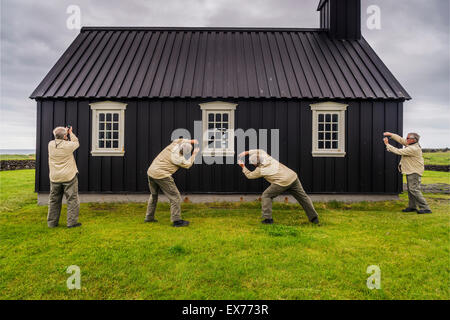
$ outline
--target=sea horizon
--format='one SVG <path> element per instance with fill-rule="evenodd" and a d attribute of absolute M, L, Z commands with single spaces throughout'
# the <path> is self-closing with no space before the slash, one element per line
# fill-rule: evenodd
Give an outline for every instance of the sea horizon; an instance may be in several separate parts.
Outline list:
<path fill-rule="evenodd" d="M 0 154 L 4 155 L 5 154 L 21 154 L 25 155 L 30 154 L 34 154 L 36 153 L 35 149 L 0 149 Z"/>

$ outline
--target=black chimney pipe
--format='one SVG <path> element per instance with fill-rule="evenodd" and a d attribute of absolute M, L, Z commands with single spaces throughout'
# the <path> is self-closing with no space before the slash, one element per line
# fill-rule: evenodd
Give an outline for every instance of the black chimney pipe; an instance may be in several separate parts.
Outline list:
<path fill-rule="evenodd" d="M 361 0 L 320 0 L 320 2 L 317 11 L 320 11 L 320 27 L 327 30 L 332 38 L 341 39 L 361 39 Z"/>

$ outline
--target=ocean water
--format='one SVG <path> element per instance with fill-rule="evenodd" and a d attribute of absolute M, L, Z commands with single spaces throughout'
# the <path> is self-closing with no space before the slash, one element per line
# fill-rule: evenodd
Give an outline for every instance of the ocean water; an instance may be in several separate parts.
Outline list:
<path fill-rule="evenodd" d="M 0 149 L 0 154 L 34 154 L 36 153 L 34 149 Z"/>

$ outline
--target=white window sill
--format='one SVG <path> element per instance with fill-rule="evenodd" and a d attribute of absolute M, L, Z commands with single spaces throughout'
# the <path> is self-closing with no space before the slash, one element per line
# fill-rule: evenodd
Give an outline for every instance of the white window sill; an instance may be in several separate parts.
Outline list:
<path fill-rule="evenodd" d="M 125 151 L 91 151 L 91 155 L 94 156 L 124 156 Z"/>
<path fill-rule="evenodd" d="M 218 156 L 234 156 L 235 152 L 232 150 L 204 150 L 203 152 L 202 150 L 202 155 L 207 157 Z"/>
<path fill-rule="evenodd" d="M 347 152 L 335 152 L 317 151 L 313 151 L 312 154 L 313 157 L 345 157 L 346 153 Z"/>

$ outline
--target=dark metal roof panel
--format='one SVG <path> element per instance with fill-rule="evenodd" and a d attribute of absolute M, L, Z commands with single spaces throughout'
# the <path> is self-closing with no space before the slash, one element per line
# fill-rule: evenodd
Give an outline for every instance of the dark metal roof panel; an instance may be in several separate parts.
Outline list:
<path fill-rule="evenodd" d="M 326 31 L 318 29 L 228 28 L 118 28 L 83 28 L 79 35 L 32 94 L 30 98 L 158 98 L 192 97 L 213 98 L 304 98 L 337 99 L 410 99 L 408 94 L 365 40 L 338 40 L 330 38 Z"/>

